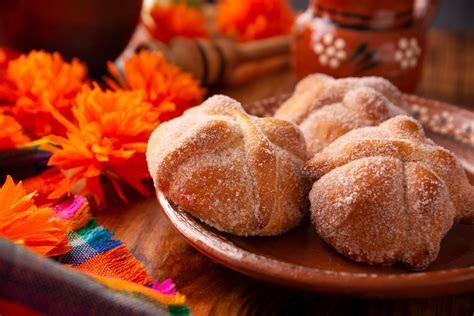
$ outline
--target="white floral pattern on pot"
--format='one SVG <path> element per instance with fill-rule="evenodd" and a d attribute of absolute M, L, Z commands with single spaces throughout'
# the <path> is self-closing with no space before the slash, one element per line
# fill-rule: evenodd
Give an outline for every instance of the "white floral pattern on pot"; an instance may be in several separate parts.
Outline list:
<path fill-rule="evenodd" d="M 463 124 L 459 127 L 459 128 L 455 130 L 455 136 L 462 141 L 466 141 L 472 143 L 470 144 L 474 144 L 474 122 L 467 122 Z"/>
<path fill-rule="evenodd" d="M 455 127 L 454 124 L 454 120 L 452 116 L 449 112 L 445 111 L 443 111 L 443 112 L 435 114 L 432 116 L 430 124 L 432 130 L 440 133 L 445 134 L 449 133 L 450 131 L 454 131 Z"/>
<path fill-rule="evenodd" d="M 417 120 L 424 124 L 428 123 L 430 120 L 431 119 L 430 114 L 427 107 L 422 106 L 417 104 L 413 104 L 411 107 L 411 111 Z"/>
<path fill-rule="evenodd" d="M 321 38 L 317 39 L 313 39 L 313 44 L 312 46 L 314 51 L 318 57 L 319 64 L 322 66 L 327 66 L 333 69 L 336 69 L 340 66 L 341 62 L 347 58 L 347 54 L 345 50 L 346 44 L 345 40 L 341 38 L 336 38 L 330 33 L 325 33 Z"/>
<path fill-rule="evenodd" d="M 417 66 L 419 57 L 421 53 L 421 49 L 419 46 L 418 41 L 415 37 L 409 38 L 401 37 L 398 42 L 397 49 L 394 54 L 394 58 L 399 64 L 401 69 L 415 68 Z"/>
<path fill-rule="evenodd" d="M 410 113 L 427 128 L 432 131 L 445 135 L 452 136 L 457 140 L 474 146 L 474 121 L 465 122 L 461 124 L 457 123 L 453 114 L 448 111 L 437 112 L 437 111 L 431 112 L 427 106 L 416 103 L 412 103 L 410 106 Z"/>
<path fill-rule="evenodd" d="M 303 27 L 313 19 L 313 14 L 312 10 L 308 8 L 307 10 L 298 16 L 295 22 L 295 29 L 298 30 L 302 29 Z"/>

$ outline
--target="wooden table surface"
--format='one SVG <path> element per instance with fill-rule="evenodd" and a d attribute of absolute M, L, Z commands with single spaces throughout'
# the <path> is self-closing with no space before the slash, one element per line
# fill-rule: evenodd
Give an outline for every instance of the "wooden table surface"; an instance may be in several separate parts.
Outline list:
<path fill-rule="evenodd" d="M 259 281 L 230 270 L 210 260 L 190 247 L 168 222 L 160 210 L 156 198 L 142 198 L 133 200 L 126 206 L 114 203 L 106 210 L 97 214 L 98 222 L 114 232 L 146 266 L 151 274 L 156 278 L 162 279 L 170 277 L 174 280 L 181 293 L 185 294 L 194 315 L 259 315 L 263 314 L 300 315 L 456 315 L 474 315 L 474 293 L 454 296 L 420 299 L 393 300 L 389 299 L 366 299 L 334 296 L 297 290 Z M 418 91 L 420 95 L 453 103 L 474 109 L 474 34 L 455 34 L 432 30 L 429 35 L 429 48 L 422 82 Z M 244 103 L 291 91 L 295 82 L 294 76 L 288 68 L 238 87 L 220 89 L 219 93 L 227 94 Z"/>

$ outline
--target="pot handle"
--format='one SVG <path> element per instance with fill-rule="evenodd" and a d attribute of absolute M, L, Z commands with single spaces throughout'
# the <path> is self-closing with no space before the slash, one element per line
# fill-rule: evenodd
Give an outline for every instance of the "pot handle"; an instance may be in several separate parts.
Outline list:
<path fill-rule="evenodd" d="M 428 29 L 431 25 L 433 19 L 436 13 L 440 0 L 415 0 L 414 15 L 416 20 L 419 25 L 425 29 Z"/>

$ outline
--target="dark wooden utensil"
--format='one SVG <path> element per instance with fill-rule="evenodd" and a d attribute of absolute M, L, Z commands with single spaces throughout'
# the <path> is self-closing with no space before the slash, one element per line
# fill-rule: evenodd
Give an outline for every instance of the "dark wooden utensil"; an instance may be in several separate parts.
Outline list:
<path fill-rule="evenodd" d="M 290 36 L 282 36 L 243 43 L 239 43 L 229 38 L 220 37 L 209 39 L 192 39 L 181 37 L 176 37 L 167 45 L 147 39 L 138 48 L 144 48 L 161 51 L 166 56 L 168 60 L 191 73 L 205 85 L 210 86 L 224 83 L 229 84 L 240 84 L 270 71 L 290 65 Z"/>

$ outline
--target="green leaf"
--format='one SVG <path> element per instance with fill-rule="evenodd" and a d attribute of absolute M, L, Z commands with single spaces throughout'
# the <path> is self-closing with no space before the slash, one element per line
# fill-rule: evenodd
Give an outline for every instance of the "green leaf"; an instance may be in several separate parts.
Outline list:
<path fill-rule="evenodd" d="M 368 43 L 364 42 L 363 41 L 352 53 L 350 59 L 350 61 L 352 61 L 357 57 L 363 53 L 368 47 Z"/>

